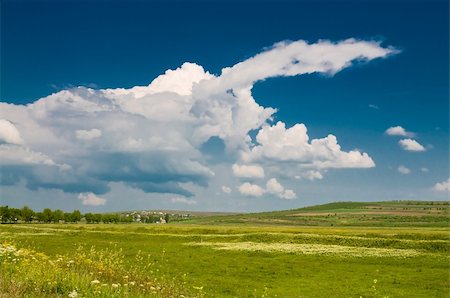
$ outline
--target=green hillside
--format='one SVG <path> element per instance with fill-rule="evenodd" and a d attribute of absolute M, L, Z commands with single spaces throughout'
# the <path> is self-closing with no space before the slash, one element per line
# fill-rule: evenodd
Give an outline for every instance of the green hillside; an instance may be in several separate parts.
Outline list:
<path fill-rule="evenodd" d="M 405 227 L 403 226 L 432 227 L 442 227 L 449 226 L 450 222 L 450 206 L 448 201 L 387 201 L 385 202 L 337 202 L 289 210 L 258 213 L 240 214 L 220 216 L 212 216 L 193 219 L 185 223 L 208 224 L 232 224 L 243 223 L 261 225 L 292 225 L 315 226 L 378 226 L 383 227 L 390 226 Z"/>

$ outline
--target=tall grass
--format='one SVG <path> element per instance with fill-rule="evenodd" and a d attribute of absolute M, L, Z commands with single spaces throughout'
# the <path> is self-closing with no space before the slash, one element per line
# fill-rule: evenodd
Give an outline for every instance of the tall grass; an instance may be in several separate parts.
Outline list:
<path fill-rule="evenodd" d="M 201 292 L 195 289 L 196 293 L 189 289 L 183 281 L 182 277 L 178 280 L 170 279 L 157 275 L 160 271 L 150 257 L 138 253 L 133 266 L 124 266 L 124 256 L 121 250 L 116 248 L 110 249 L 98 250 L 93 247 L 87 249 L 81 246 L 71 255 L 50 257 L 40 252 L 24 248 L 18 248 L 11 243 L 1 243 L 0 248 L 0 292 L 7 297 L 137 297 L 186 297 L 201 296 Z"/>

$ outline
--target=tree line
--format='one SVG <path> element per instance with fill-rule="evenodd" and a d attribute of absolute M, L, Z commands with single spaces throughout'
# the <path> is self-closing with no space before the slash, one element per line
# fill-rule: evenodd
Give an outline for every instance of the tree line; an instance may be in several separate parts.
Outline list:
<path fill-rule="evenodd" d="M 60 209 L 52 210 L 49 208 L 45 208 L 40 212 L 36 212 L 27 206 L 20 208 L 11 208 L 7 206 L 0 206 L 0 219 L 1 223 L 13 223 L 22 222 L 29 223 L 33 222 L 46 223 L 58 223 L 62 222 L 69 223 L 75 223 L 83 220 L 89 223 L 127 223 L 133 221 L 133 217 L 114 213 L 90 213 L 82 214 L 79 210 L 75 210 L 72 212 L 64 212 Z"/>

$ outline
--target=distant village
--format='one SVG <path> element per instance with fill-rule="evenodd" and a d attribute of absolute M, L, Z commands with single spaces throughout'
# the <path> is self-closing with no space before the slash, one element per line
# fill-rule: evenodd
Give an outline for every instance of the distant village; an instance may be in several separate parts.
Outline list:
<path fill-rule="evenodd" d="M 174 213 L 170 213 L 159 211 L 148 211 L 142 210 L 144 211 L 137 211 L 125 212 L 121 215 L 127 218 L 130 218 L 132 222 L 143 223 L 149 223 L 164 224 L 170 221 L 179 221 L 186 220 L 191 218 L 191 214 L 188 213 L 184 214 Z"/>
<path fill-rule="evenodd" d="M 116 212 L 112 213 L 88 213 L 82 214 L 78 209 L 71 212 L 65 212 L 59 209 L 53 210 L 46 208 L 39 212 L 37 212 L 26 206 L 19 208 L 11 208 L 7 206 L 0 206 L 0 223 L 76 223 L 78 222 L 91 224 L 94 223 L 142 223 L 165 224 L 169 222 L 174 222 L 187 220 L 192 218 L 192 214 L 172 211 L 152 211 L 148 210 Z"/>

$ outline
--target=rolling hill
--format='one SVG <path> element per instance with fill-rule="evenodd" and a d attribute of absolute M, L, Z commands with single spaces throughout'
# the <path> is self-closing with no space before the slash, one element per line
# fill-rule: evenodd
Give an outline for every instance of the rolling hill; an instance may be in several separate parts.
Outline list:
<path fill-rule="evenodd" d="M 449 226 L 450 220 L 450 206 L 448 201 L 386 201 L 384 202 L 337 202 L 289 210 L 268 212 L 198 217 L 184 223 L 207 224 L 232 224 L 283 225 L 326 226 L 394 226 L 401 227 L 405 226 L 430 227 L 442 227 Z"/>

